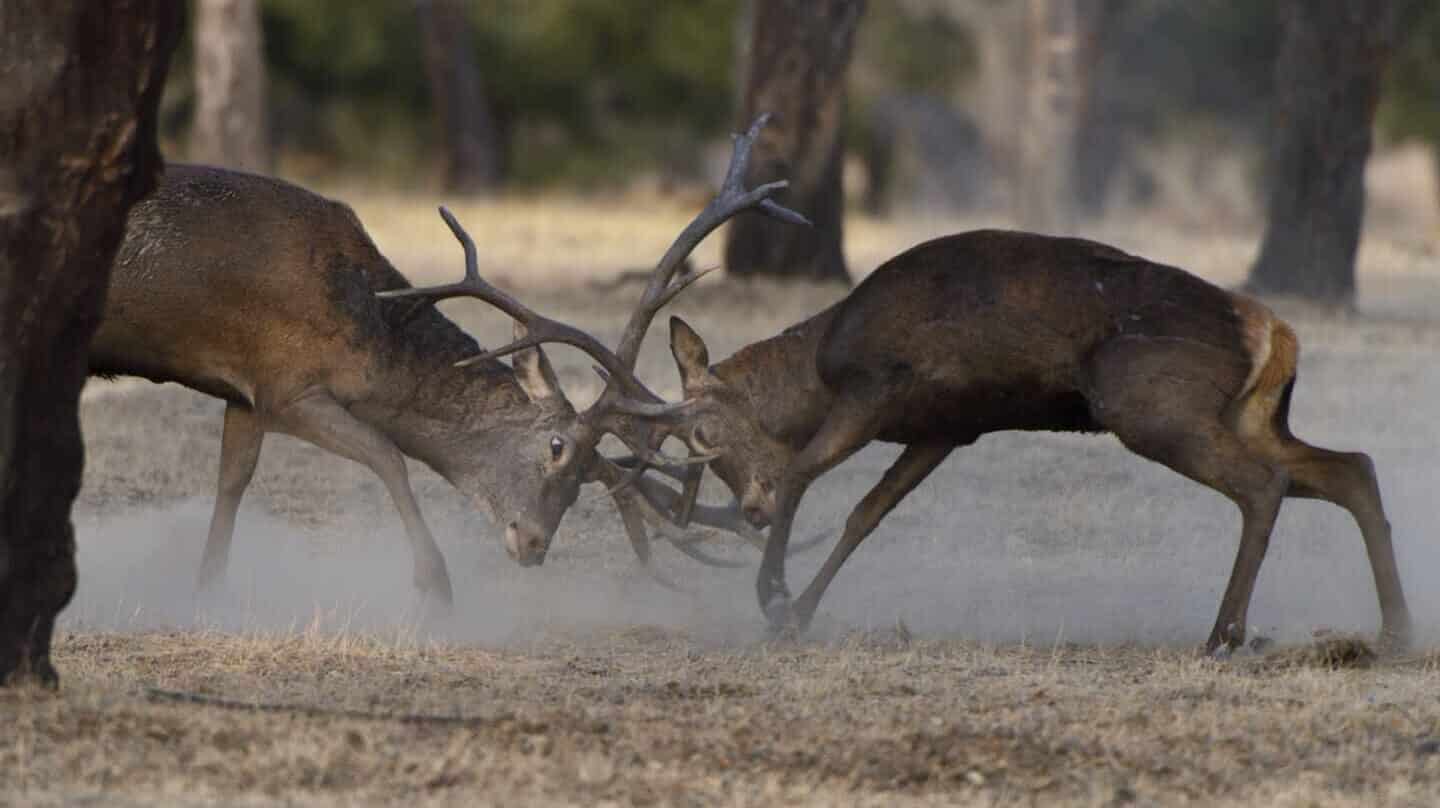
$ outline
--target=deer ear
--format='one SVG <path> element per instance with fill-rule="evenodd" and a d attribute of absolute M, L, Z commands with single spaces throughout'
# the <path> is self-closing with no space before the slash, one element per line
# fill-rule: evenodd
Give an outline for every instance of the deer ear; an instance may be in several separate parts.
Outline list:
<path fill-rule="evenodd" d="M 544 352 L 539 346 L 517 351 L 513 356 L 512 364 L 517 382 L 530 400 L 537 403 L 564 397 L 553 368 Z M 529 333 L 524 325 L 517 321 L 514 325 L 514 336 L 517 340 L 525 337 Z"/>
<path fill-rule="evenodd" d="M 684 387 L 691 388 L 704 378 L 708 371 L 709 361 L 708 350 L 702 338 L 683 320 L 677 316 L 672 316 L 670 320 L 670 342 L 672 354 L 677 364 Z"/>

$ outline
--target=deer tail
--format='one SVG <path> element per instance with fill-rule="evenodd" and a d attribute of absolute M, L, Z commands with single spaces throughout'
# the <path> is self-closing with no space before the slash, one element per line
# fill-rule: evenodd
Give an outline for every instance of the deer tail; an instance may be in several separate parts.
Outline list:
<path fill-rule="evenodd" d="M 1251 369 L 1237 397 L 1233 411 L 1235 424 L 1240 434 L 1253 435 L 1270 432 L 1277 428 L 1284 430 L 1290 396 L 1297 370 L 1299 346 L 1297 337 L 1292 327 L 1258 302 L 1247 299 L 1238 299 L 1236 308 L 1241 320 L 1245 345 L 1251 357 Z"/>

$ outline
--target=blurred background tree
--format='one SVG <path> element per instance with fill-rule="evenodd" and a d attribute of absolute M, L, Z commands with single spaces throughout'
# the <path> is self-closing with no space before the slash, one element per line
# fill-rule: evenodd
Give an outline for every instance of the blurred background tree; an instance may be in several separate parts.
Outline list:
<path fill-rule="evenodd" d="M 1278 0 L 894 0 L 867 5 L 845 73 L 841 169 L 850 187 L 826 192 L 838 204 L 847 190 L 872 214 L 1008 211 L 1038 229 L 1070 231 L 1118 210 L 1167 205 L 1243 225 L 1262 215 L 1267 197 L 1277 61 L 1285 33 Z M 258 7 L 259 35 L 230 40 L 257 43 L 265 55 L 264 113 L 252 117 L 273 150 L 275 171 L 309 184 L 345 177 L 399 190 L 441 188 L 455 192 L 557 187 L 582 193 L 636 186 L 683 189 L 713 182 L 726 134 L 745 113 L 756 32 L 750 0 L 228 0 L 196 2 Z M 1440 2 L 1386 0 L 1408 6 L 1380 92 L 1376 129 L 1385 144 L 1411 140 L 1440 144 Z M 177 156 L 203 157 L 204 81 L 194 62 L 193 37 L 206 36 L 202 25 L 183 44 L 165 104 L 164 134 Z"/>
<path fill-rule="evenodd" d="M 850 282 L 843 254 L 843 163 L 845 148 L 846 82 L 855 36 L 866 6 L 865 0 L 763 0 L 748 10 L 744 29 L 750 38 L 741 67 L 743 78 L 736 129 L 744 128 L 761 113 L 774 116 L 756 142 L 746 181 L 748 188 L 785 178 L 790 184 L 785 196 L 786 205 L 810 219 L 812 227 L 798 227 L 758 213 L 740 214 L 726 232 L 725 263 L 728 272 L 744 275 L 773 275 Z"/>
<path fill-rule="evenodd" d="M 272 160 L 267 122 L 266 90 L 267 74 L 263 57 L 263 37 L 257 0 L 197 0 L 194 15 L 194 36 L 198 44 L 194 70 L 195 108 L 189 139 L 189 154 L 196 161 L 263 173 L 270 169 Z"/>
<path fill-rule="evenodd" d="M 430 84 L 435 123 L 444 156 L 443 187 L 449 192 L 471 193 L 493 189 L 503 180 L 505 158 L 502 139 L 477 65 L 476 52 L 463 5 L 459 0 L 415 0 L 427 78 Z"/>
<path fill-rule="evenodd" d="M 1275 66 L 1275 115 L 1268 166 L 1270 177 L 1265 236 L 1247 285 L 1256 292 L 1302 296 L 1330 306 L 1344 307 L 1353 303 L 1356 285 L 1354 263 L 1360 240 L 1365 204 L 1364 172 L 1372 148 L 1372 130 L 1386 68 L 1395 51 L 1411 3 L 1406 0 L 1335 0 L 1321 4 L 1306 0 L 1281 0 L 1282 44 Z"/>
<path fill-rule="evenodd" d="M 1414 140 L 1427 144 L 1435 158 L 1432 166 L 1440 173 L 1440 3 L 1414 2 L 1407 10 L 1407 17 L 1400 23 L 1405 32 L 1396 49 L 1387 75 L 1378 116 L 1380 132 L 1392 141 Z"/>

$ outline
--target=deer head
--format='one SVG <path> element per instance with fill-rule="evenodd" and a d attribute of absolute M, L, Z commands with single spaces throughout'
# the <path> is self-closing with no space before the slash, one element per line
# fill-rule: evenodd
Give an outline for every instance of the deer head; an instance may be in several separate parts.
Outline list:
<path fill-rule="evenodd" d="M 700 335 L 679 317 L 671 317 L 670 347 L 681 378 L 684 397 L 691 403 L 689 416 L 671 433 L 684 442 L 694 455 L 714 457 L 708 465 L 735 495 L 746 520 L 757 529 L 765 527 L 775 517 L 779 476 L 790 464 L 797 450 L 767 432 L 753 398 L 723 380 L 710 366 L 708 349 Z"/>
<path fill-rule="evenodd" d="M 415 298 L 430 303 L 454 297 L 472 297 L 494 305 L 515 319 L 515 341 L 500 350 L 460 360 L 455 366 L 488 365 L 477 372 L 504 369 L 494 356 L 512 354 L 513 386 L 501 385 L 504 400 L 494 401 L 475 417 L 474 429 L 465 430 L 469 457 L 455 458 L 452 450 L 441 471 L 462 491 L 471 491 L 496 522 L 505 526 L 506 551 L 522 566 L 534 566 L 544 562 L 553 533 L 584 482 L 603 479 L 595 446 L 610 431 L 627 440 L 646 431 L 639 424 L 647 420 L 673 418 L 687 409 L 686 403 L 667 404 L 644 386 L 612 351 L 584 331 L 539 315 L 479 276 L 474 242 L 450 212 L 442 207 L 439 213 L 465 250 L 465 273 L 463 281 L 435 287 L 395 289 L 376 293 L 380 298 Z M 547 341 L 562 342 L 579 347 L 606 368 L 611 383 L 599 401 L 583 413 L 578 413 L 566 397 L 539 343 Z M 437 424 L 432 442 L 454 441 L 452 424 Z M 657 459 L 664 457 L 647 444 L 634 446 L 637 452 Z M 473 402 L 456 402 L 460 406 L 473 406 Z M 669 457 L 666 462 L 687 462 Z"/>
<path fill-rule="evenodd" d="M 475 492 L 496 523 L 504 526 L 504 545 L 511 558 L 526 567 L 543 563 L 555 530 L 578 494 L 580 484 L 589 473 L 589 458 L 598 437 L 582 424 L 559 383 L 554 370 L 544 352 L 538 347 L 516 353 L 512 361 L 515 383 L 526 401 L 498 408 L 489 420 L 473 433 L 475 441 L 450 475 L 459 490 Z M 524 326 L 516 323 L 516 336 L 524 337 Z"/>
<path fill-rule="evenodd" d="M 469 359 L 465 363 L 484 361 L 535 348 L 546 342 L 566 343 L 585 351 L 601 363 L 597 370 L 607 382 L 605 391 L 592 407 L 577 417 L 571 436 L 578 451 L 591 460 L 590 478 L 611 486 L 613 492 L 630 484 L 651 465 L 662 468 L 697 467 L 688 479 L 681 508 L 687 522 L 698 486 L 698 466 L 718 458 L 694 439 L 697 423 L 723 423 L 723 402 L 707 408 L 687 390 L 685 402 L 665 403 L 632 374 L 643 339 L 657 312 L 711 269 L 680 271 L 689 255 L 709 233 L 740 212 L 753 209 L 789 223 L 808 225 L 807 219 L 770 198 L 788 185 L 783 179 L 748 189 L 743 186 L 753 145 L 769 116 L 762 113 L 744 134 L 736 135 L 731 160 L 719 193 L 682 231 L 657 264 L 614 352 L 581 330 L 537 315 L 473 273 L 472 245 L 447 210 L 440 211 L 467 249 L 467 274 L 465 282 L 431 291 L 442 295 L 465 294 L 482 298 L 529 326 L 529 331 L 508 345 Z M 606 433 L 618 436 L 635 454 L 640 463 L 626 474 L 593 451 L 599 439 Z M 636 501 L 616 497 L 632 541 L 641 559 L 648 558 L 648 539 L 637 533 Z M 664 456 L 657 448 L 671 433 L 684 438 L 692 454 L 683 460 Z M 773 486 L 767 481 L 759 485 L 772 504 L 748 517 L 752 524 L 763 524 L 773 508 Z M 706 523 L 734 530 L 737 525 L 718 515 Z M 669 519 L 669 515 L 647 494 L 644 498 L 652 511 Z M 722 462 L 716 470 L 733 468 L 736 461 Z"/>

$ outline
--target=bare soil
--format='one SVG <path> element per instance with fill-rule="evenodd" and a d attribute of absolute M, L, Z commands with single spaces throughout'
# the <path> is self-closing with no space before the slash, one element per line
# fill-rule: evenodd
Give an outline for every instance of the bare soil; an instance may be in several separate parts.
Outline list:
<path fill-rule="evenodd" d="M 1293 419 L 1298 435 L 1326 446 L 1370 451 L 1377 463 L 1422 644 L 1413 654 L 1376 659 L 1367 646 L 1379 615 L 1358 532 L 1346 515 L 1322 503 L 1286 503 L 1250 616 L 1273 647 L 1220 662 L 1198 656 L 1234 556 L 1239 517 L 1225 499 L 1128 454 L 1111 439 L 1055 435 L 999 435 L 957 454 L 885 521 L 836 580 L 812 633 L 800 642 L 768 641 L 753 601 L 752 570 L 708 570 L 661 546 L 659 564 L 690 591 L 668 592 L 637 572 L 610 504 L 586 498 L 569 513 L 545 567 L 523 571 L 506 558 L 496 531 L 435 474 L 414 466 L 416 492 L 450 562 L 458 596 L 455 616 L 427 619 L 414 608 L 402 529 L 378 482 L 364 469 L 287 438 L 271 436 L 241 514 L 227 587 L 199 598 L 190 591 L 213 494 L 221 404 L 177 387 L 124 382 L 92 385 L 83 408 L 89 462 L 76 516 L 82 580 L 56 643 L 61 691 L 0 691 L 0 804 L 607 804 L 1440 805 L 1440 598 L 1427 583 L 1437 565 L 1433 507 L 1440 432 L 1433 418 L 1440 395 L 1440 279 L 1426 244 L 1375 238 L 1363 257 L 1361 313 L 1340 319 L 1280 305 L 1302 336 L 1302 363 Z M 659 253 L 684 216 L 668 210 L 630 219 L 620 212 L 491 203 L 457 211 L 483 244 L 510 245 L 482 257 L 482 271 L 506 278 L 532 305 L 615 338 L 638 287 L 619 278 Z M 701 284 L 676 307 L 709 339 L 716 358 L 822 308 L 843 289 L 723 282 Z M 422 283 L 458 273 L 458 251 L 424 204 L 355 200 L 384 250 Z M 1140 230 L 1101 237 L 1227 283 L 1239 280 L 1255 235 Z M 897 451 L 873 447 L 826 477 L 807 500 L 798 529 L 833 533 Z M 886 226 L 861 220 L 852 230 L 857 272 L 949 222 Z M 486 345 L 504 341 L 510 325 L 477 304 L 445 304 Z M 641 370 L 664 393 L 677 392 L 661 322 L 647 344 Z M 579 404 L 599 392 L 583 357 L 557 348 L 562 380 Z M 595 249 L 555 242 L 556 231 L 608 233 Z M 825 550 L 794 558 L 791 584 L 803 586 Z M 753 562 L 751 550 L 719 537 L 713 552 Z"/>

